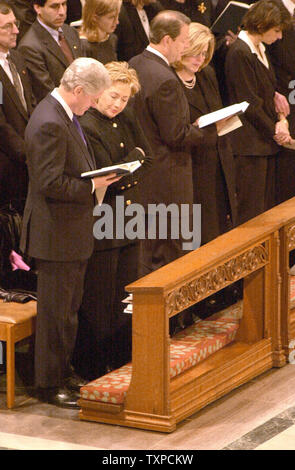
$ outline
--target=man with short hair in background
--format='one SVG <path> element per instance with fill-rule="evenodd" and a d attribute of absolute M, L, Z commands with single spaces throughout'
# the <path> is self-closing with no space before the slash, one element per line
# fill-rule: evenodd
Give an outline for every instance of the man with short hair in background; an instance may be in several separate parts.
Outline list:
<path fill-rule="evenodd" d="M 78 33 L 76 30 L 65 23 L 67 12 L 67 0 L 33 0 L 35 10 L 37 14 L 37 18 L 19 43 L 18 49 L 25 58 L 30 75 L 32 84 L 33 92 L 38 102 L 46 96 L 48 92 L 52 91 L 55 87 L 59 86 L 60 80 L 64 72 L 71 62 L 82 55 L 81 45 Z"/>

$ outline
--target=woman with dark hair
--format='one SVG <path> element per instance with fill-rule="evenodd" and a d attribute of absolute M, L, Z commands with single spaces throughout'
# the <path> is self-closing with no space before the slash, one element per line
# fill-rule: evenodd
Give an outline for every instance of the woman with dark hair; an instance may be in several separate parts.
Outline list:
<path fill-rule="evenodd" d="M 138 260 L 139 240 L 128 239 L 125 231 L 124 216 L 122 222 L 124 226 L 116 226 L 120 207 L 124 209 L 132 203 L 144 203 L 141 199 L 141 187 L 144 183 L 144 176 L 152 161 L 150 148 L 131 108 L 127 106 L 129 98 L 137 93 L 140 87 L 136 72 L 125 62 L 112 62 L 105 65 L 112 81 L 111 87 L 104 92 L 97 101 L 97 105 L 81 118 L 80 122 L 91 143 L 98 168 L 109 166 L 139 159 L 143 165 L 130 176 L 126 176 L 117 183 L 113 184 L 106 193 L 103 202 L 112 209 L 113 217 L 107 221 L 113 223 L 114 235 L 110 238 L 96 239 L 93 253 L 89 261 L 85 280 L 84 295 L 79 318 L 80 323 L 75 358 L 75 367 L 83 377 L 91 380 L 105 374 L 107 370 L 118 368 L 131 360 L 131 315 L 124 312 L 124 305 L 121 301 L 127 296 L 124 287 L 138 278 Z M 116 235 L 119 231 L 124 235 Z M 121 206 L 117 207 L 118 199 Z"/>
<path fill-rule="evenodd" d="M 228 51 L 225 66 L 225 73 L 230 104 L 247 101 L 250 105 L 240 119 L 244 125 L 230 134 L 235 159 L 237 184 L 238 208 L 238 222 L 242 223 L 269 209 L 275 205 L 276 163 L 280 146 L 289 142 L 290 138 L 286 116 L 289 107 L 285 98 L 276 91 L 276 80 L 274 71 L 265 49 L 264 43 L 268 45 L 282 38 L 282 32 L 290 23 L 290 15 L 282 6 L 280 2 L 273 0 L 260 0 L 249 8 L 243 20 L 243 29 Z"/>
<path fill-rule="evenodd" d="M 235 182 L 234 175 L 234 162 L 228 136 L 218 136 L 218 131 L 224 123 L 208 126 L 203 129 L 204 135 L 203 144 L 192 149 L 194 204 L 201 204 L 201 242 L 203 245 L 234 226 L 236 215 Z M 223 108 L 219 93 L 217 80 L 213 68 L 208 65 L 212 58 L 215 43 L 214 36 L 207 27 L 199 23 L 191 23 L 189 27 L 189 44 L 184 52 L 180 61 L 174 64 L 174 68 L 183 85 L 184 91 L 189 103 L 191 123 L 195 122 L 200 116 Z"/>
<path fill-rule="evenodd" d="M 115 61 L 117 58 L 116 48 L 117 50 L 117 38 L 115 34 L 113 34 L 117 26 L 120 9 L 122 4 L 122 0 L 87 0 L 83 6 L 82 15 L 82 25 L 79 33 L 81 41 L 83 54 L 84 56 L 94 58 L 104 64 L 111 61 Z"/>

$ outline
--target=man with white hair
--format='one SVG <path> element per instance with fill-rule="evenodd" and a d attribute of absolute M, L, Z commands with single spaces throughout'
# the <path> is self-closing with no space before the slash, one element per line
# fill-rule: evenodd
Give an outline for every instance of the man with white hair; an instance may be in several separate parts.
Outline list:
<path fill-rule="evenodd" d="M 82 131 L 77 118 L 93 105 L 102 92 L 111 85 L 108 73 L 101 63 L 91 58 L 78 58 L 66 70 L 59 85 L 38 104 L 30 119 L 25 132 L 28 159 L 29 187 L 23 221 L 21 249 L 35 260 L 38 273 L 37 298 L 37 324 L 35 350 L 35 385 L 42 400 L 63 407 L 76 407 L 77 394 L 75 390 L 81 383 L 71 367 L 71 359 L 75 343 L 77 324 L 77 313 L 81 303 L 84 277 L 87 261 L 93 251 L 93 213 L 95 189 L 106 186 L 117 180 L 114 175 L 86 180 L 80 178 L 81 173 L 95 169 L 95 163 L 91 149 Z"/>

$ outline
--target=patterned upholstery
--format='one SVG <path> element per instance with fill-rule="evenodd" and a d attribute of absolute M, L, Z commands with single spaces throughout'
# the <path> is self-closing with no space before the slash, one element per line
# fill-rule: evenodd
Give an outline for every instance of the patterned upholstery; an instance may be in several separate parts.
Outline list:
<path fill-rule="evenodd" d="M 200 320 L 184 330 L 178 333 L 171 339 L 170 346 L 170 377 L 174 377 L 182 373 L 186 370 L 195 365 L 234 340 L 242 314 L 242 302 L 238 302 L 232 306 L 219 312 L 204 320 Z M 132 371 L 132 363 L 129 363 L 124 366 L 105 375 L 91 382 L 79 390 L 83 399 L 101 402 L 119 404 L 123 403 L 129 387 Z"/>

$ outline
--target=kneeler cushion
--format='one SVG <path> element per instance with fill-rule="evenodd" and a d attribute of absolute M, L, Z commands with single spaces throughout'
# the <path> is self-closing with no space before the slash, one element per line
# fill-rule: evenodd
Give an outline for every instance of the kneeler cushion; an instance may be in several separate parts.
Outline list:
<path fill-rule="evenodd" d="M 205 320 L 199 320 L 189 327 L 173 336 L 170 341 L 170 376 L 171 378 L 176 376 L 205 359 L 209 356 L 234 340 L 237 331 L 239 327 L 239 322 L 242 316 L 242 303 L 241 301 L 213 315 Z M 132 363 L 129 363 L 91 382 L 80 389 L 81 398 L 94 401 L 117 404 L 122 404 L 126 396 L 130 383 L 132 372 Z"/>

